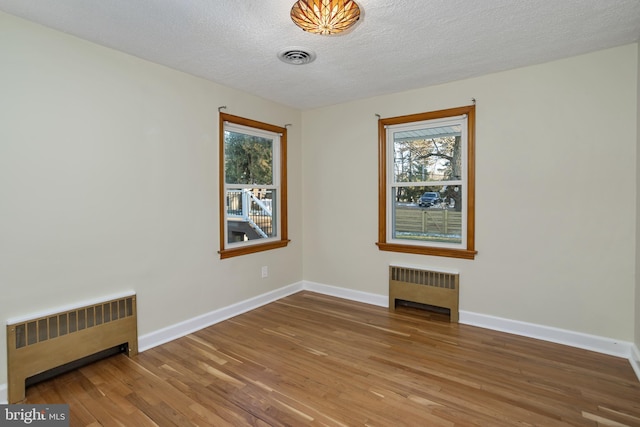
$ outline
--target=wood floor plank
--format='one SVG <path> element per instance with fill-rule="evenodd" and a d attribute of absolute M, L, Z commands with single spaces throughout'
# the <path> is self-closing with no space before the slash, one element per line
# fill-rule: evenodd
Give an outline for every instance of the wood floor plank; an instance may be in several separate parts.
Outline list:
<path fill-rule="evenodd" d="M 411 308 L 388 309 L 303 291 L 132 357 L 117 355 L 28 388 L 26 403 L 69 403 L 73 426 L 338 426 L 640 426 L 640 384 L 627 360 L 547 342 L 449 322 L 443 315 Z"/>

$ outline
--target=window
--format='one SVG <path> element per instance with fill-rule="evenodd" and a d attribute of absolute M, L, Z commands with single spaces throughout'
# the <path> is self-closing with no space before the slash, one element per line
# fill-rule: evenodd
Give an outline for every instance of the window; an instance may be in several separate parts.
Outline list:
<path fill-rule="evenodd" d="M 220 240 L 220 257 L 225 258 L 278 248 L 287 246 L 287 208 L 286 175 L 286 128 L 275 126 L 227 114 L 220 112 Z"/>
<path fill-rule="evenodd" d="M 474 135 L 475 131 L 475 105 L 379 120 L 379 227 L 378 246 L 380 250 L 471 259 L 475 257 L 474 227 L 475 185 L 474 179 L 475 163 Z"/>

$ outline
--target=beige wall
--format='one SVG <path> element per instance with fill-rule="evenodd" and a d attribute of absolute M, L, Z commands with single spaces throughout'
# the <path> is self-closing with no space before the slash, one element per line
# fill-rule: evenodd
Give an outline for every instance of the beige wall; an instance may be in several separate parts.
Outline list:
<path fill-rule="evenodd" d="M 0 13 L 0 287 L 0 318 L 5 319 L 132 289 L 138 293 L 139 327 L 141 335 L 302 280 L 301 203 L 301 116 L 300 112 L 157 65 Z M 218 255 L 218 106 L 228 105 L 227 112 L 279 125 L 293 123 L 289 130 L 290 247 L 221 261 Z M 0 385 L 6 382 L 6 353 L 0 350 Z M 267 264 L 270 277 L 261 280 L 260 268 Z M 0 342 L 5 342 L 5 328 L 0 328 Z"/>
<path fill-rule="evenodd" d="M 304 227 L 304 278 L 309 281 L 387 295 L 388 265 L 395 263 L 459 270 L 461 277 L 461 310 L 633 342 L 635 273 L 636 179 L 638 48 L 635 44 L 586 55 L 458 82 L 344 104 L 303 113 Z M 472 97 L 477 99 L 477 206 L 476 238 L 477 258 L 473 261 L 382 252 L 377 249 L 377 131 L 375 114 L 389 117 L 471 104 Z"/>

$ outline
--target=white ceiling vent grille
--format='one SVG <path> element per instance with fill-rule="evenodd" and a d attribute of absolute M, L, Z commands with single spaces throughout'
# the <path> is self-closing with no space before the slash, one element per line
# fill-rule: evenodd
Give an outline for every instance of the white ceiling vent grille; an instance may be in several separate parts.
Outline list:
<path fill-rule="evenodd" d="M 316 54 L 310 51 L 297 47 L 291 47 L 283 50 L 278 53 L 278 58 L 284 62 L 295 65 L 302 65 L 307 64 L 315 60 Z"/>

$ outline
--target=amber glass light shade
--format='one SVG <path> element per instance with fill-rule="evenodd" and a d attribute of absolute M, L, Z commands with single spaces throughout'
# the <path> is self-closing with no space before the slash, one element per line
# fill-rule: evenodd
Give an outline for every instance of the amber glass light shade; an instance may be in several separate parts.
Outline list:
<path fill-rule="evenodd" d="M 352 0 L 297 0 L 291 10 L 291 18 L 296 25 L 305 31 L 318 34 L 327 35 L 336 34 L 345 31 L 357 22 L 360 16 L 360 10 L 357 4 Z"/>

